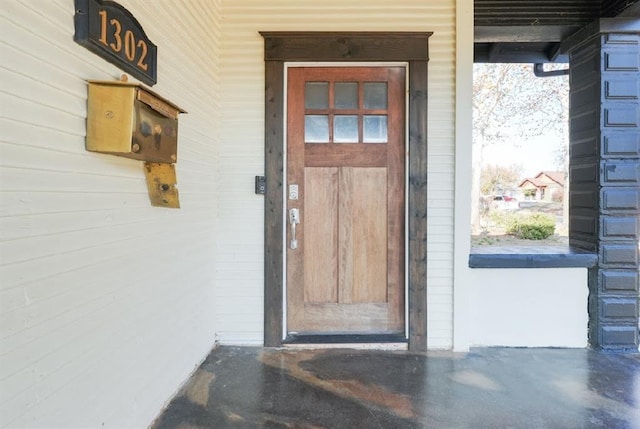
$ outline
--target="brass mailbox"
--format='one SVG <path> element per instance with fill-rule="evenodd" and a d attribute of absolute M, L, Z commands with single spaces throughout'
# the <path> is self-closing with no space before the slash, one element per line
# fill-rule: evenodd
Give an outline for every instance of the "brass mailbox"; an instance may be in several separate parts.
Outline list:
<path fill-rule="evenodd" d="M 174 104 L 138 84 L 121 81 L 89 81 L 88 96 L 87 128 L 86 149 L 90 151 L 112 154 L 154 163 L 175 163 L 177 159 L 178 115 L 186 112 Z"/>

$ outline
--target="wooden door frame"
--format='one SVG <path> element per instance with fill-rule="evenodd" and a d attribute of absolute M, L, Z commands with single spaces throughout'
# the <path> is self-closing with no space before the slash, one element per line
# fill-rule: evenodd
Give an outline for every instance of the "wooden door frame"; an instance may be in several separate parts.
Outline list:
<path fill-rule="evenodd" d="M 283 243 L 284 187 L 285 179 L 284 162 L 285 108 L 285 62 L 406 62 L 409 68 L 408 121 L 408 185 L 407 263 L 408 303 L 409 349 L 422 351 L 427 349 L 427 292 L 426 288 L 427 250 L 427 142 L 428 42 L 431 32 L 260 32 L 264 40 L 265 80 L 265 174 L 266 178 L 264 250 L 264 346 L 277 347 L 282 345 L 283 325 L 284 258 L 286 254 Z"/>

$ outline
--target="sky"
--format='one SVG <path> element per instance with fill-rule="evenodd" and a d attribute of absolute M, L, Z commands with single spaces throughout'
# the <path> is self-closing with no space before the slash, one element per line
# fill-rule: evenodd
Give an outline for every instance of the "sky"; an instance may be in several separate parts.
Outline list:
<path fill-rule="evenodd" d="M 555 167 L 556 149 L 559 144 L 559 137 L 556 135 L 543 135 L 520 142 L 518 147 L 511 144 L 497 144 L 489 145 L 484 148 L 483 159 L 483 166 L 492 165 L 510 166 L 515 164 L 522 166 L 522 177 L 531 177 L 542 171 L 555 171 L 559 168 Z"/>
<path fill-rule="evenodd" d="M 558 116 L 557 121 L 562 121 L 561 117 L 567 117 L 566 112 L 562 115 L 558 108 L 569 109 L 558 96 L 568 91 L 568 78 L 550 80 L 537 78 L 530 69 L 531 65 L 524 66 L 517 64 L 475 64 L 474 69 L 474 85 L 478 85 L 474 93 L 474 109 L 483 109 L 480 113 L 474 110 L 474 115 L 480 114 L 482 119 L 477 123 L 482 124 L 488 118 L 492 122 L 486 133 L 487 142 L 494 141 L 495 143 L 485 145 L 482 157 L 482 168 L 489 165 L 510 166 L 520 166 L 521 179 L 534 176 L 541 171 L 559 171 L 556 161 L 560 147 L 568 141 L 568 137 L 562 134 L 569 131 L 558 122 L 554 125 L 547 123 L 553 120 L 554 111 Z M 550 104 L 535 102 L 556 95 Z M 537 132 L 542 132 L 542 135 L 534 136 Z M 476 165 L 480 160 L 474 159 Z"/>

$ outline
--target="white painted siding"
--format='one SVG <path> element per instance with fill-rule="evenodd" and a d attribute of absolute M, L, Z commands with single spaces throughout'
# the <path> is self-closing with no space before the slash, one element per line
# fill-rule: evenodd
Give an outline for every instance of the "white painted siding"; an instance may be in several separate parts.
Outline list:
<path fill-rule="evenodd" d="M 326 0 L 322 2 L 291 0 L 224 0 L 221 101 L 222 119 L 220 154 L 220 200 L 225 208 L 219 211 L 220 224 L 225 226 L 219 235 L 219 262 L 217 274 L 216 311 L 221 343 L 263 343 L 263 197 L 253 195 L 253 176 L 264 172 L 264 81 L 263 40 L 258 31 L 431 31 L 429 73 L 429 144 L 428 181 L 429 201 L 428 224 L 429 229 L 428 270 L 428 343 L 431 348 L 448 348 L 452 347 L 453 233 L 455 94 L 455 0 L 436 0 L 419 2 L 412 0 Z"/>
<path fill-rule="evenodd" d="M 220 89 L 218 67 L 220 6 L 217 0 L 194 0 L 179 4 L 172 0 L 137 1 L 120 0 L 140 21 L 152 41 L 158 45 L 158 83 L 153 89 L 190 112 L 181 116 L 177 171 L 182 210 L 150 208 L 141 162 L 84 151 L 87 79 L 117 79 L 122 72 L 73 41 L 74 0 L 28 1 L 0 0 L 0 274 L 0 427 L 146 427 L 215 342 L 214 306 L 219 126 L 217 98 Z"/>

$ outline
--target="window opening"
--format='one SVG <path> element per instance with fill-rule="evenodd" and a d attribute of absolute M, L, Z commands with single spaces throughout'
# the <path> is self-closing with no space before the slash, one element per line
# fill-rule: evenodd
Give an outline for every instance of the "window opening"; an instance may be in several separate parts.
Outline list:
<path fill-rule="evenodd" d="M 501 246 L 552 245 L 568 245 L 568 115 L 569 81 L 568 76 L 535 77 L 532 64 L 503 64 L 483 63 L 474 65 L 472 202 L 471 237 L 472 247 L 487 245 Z M 566 64 L 547 65 L 546 69 L 566 69 Z"/>

